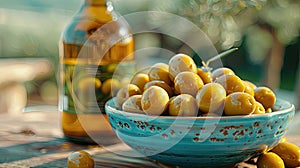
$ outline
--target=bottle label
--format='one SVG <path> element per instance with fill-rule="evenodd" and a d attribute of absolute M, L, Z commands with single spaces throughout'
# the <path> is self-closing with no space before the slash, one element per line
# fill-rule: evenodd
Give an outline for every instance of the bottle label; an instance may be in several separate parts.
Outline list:
<path fill-rule="evenodd" d="M 125 84 L 128 84 L 135 70 L 135 65 L 133 61 L 123 63 L 103 65 L 77 64 L 64 64 L 63 85 L 62 92 L 63 96 L 62 103 L 64 112 L 75 114 L 96 114 L 105 113 L 104 108 L 105 102 L 115 95 L 119 88 Z"/>

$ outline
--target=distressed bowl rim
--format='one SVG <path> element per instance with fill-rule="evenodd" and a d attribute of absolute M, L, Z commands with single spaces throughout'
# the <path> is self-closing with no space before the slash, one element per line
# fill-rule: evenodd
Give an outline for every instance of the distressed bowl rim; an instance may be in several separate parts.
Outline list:
<path fill-rule="evenodd" d="M 154 118 L 152 119 L 157 119 L 178 120 L 218 120 L 239 119 L 253 119 L 260 118 L 271 117 L 282 114 L 289 113 L 295 111 L 295 106 L 290 102 L 286 100 L 279 98 L 277 100 L 275 106 L 277 106 L 278 110 L 273 112 L 261 114 L 250 115 L 246 115 L 226 116 L 183 116 L 185 117 L 179 116 L 155 116 L 144 114 L 129 112 L 117 109 L 116 106 L 111 106 L 109 105 L 113 103 L 116 104 L 116 102 L 115 98 L 111 98 L 111 99 L 107 101 L 105 105 L 106 113 L 112 113 L 124 115 L 130 117 L 143 117 L 149 119 Z M 280 106 L 279 102 L 281 105 L 285 105 L 284 106 Z"/>

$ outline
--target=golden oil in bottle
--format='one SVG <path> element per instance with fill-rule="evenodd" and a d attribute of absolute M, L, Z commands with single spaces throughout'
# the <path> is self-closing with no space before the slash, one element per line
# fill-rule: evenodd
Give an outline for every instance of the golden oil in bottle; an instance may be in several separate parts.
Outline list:
<path fill-rule="evenodd" d="M 62 113 L 61 123 L 63 132 L 68 139 L 80 142 L 89 142 L 93 143 L 94 141 L 89 134 L 99 134 L 98 138 L 107 138 L 113 134 L 104 111 L 104 103 L 118 90 L 125 80 L 127 76 L 134 72 L 134 40 L 128 26 L 124 20 L 120 20 L 115 14 L 111 3 L 104 0 L 84 0 L 83 4 L 67 26 L 62 34 L 60 44 L 60 93 L 59 108 Z"/>

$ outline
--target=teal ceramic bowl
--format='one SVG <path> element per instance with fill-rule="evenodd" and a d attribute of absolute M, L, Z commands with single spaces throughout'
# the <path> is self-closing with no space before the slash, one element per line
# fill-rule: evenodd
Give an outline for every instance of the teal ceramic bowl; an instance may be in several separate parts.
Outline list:
<path fill-rule="evenodd" d="M 295 112 L 294 106 L 290 103 L 284 100 L 277 100 L 272 113 L 244 116 L 202 117 L 184 117 L 162 116 L 152 116 L 127 112 L 118 109 L 114 98 L 107 102 L 105 108 L 109 118 L 110 124 L 119 138 L 133 149 L 145 156 L 167 164 L 185 167 L 230 167 L 249 158 L 254 157 L 278 144 L 287 131 L 288 125 L 291 121 Z"/>

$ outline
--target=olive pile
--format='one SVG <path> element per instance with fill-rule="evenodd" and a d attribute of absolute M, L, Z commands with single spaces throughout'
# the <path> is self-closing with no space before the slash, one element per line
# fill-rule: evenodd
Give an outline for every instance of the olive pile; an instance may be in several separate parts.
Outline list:
<path fill-rule="evenodd" d="M 272 111 L 272 107 L 275 103 L 276 97 L 273 91 L 267 87 L 262 86 L 258 87 L 249 81 L 243 80 L 235 74 L 233 70 L 223 67 L 211 71 L 209 67 L 205 66 L 198 68 L 193 60 L 190 56 L 183 54 L 177 54 L 170 59 L 168 64 L 162 63 L 156 63 L 146 72 L 142 72 L 135 74 L 130 83 L 122 88 L 117 92 L 116 99 L 119 106 L 122 110 L 130 112 L 143 113 L 150 115 L 192 116 L 221 116 L 260 114 Z"/>

